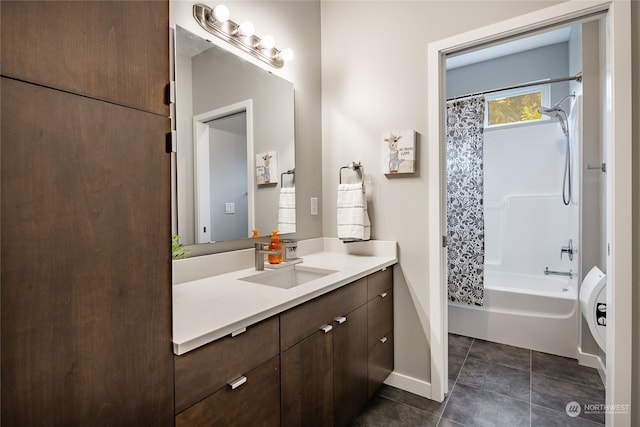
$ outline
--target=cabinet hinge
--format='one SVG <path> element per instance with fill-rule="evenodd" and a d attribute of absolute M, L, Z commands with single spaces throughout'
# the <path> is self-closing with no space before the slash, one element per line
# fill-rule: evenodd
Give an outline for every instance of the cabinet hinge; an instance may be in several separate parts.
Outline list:
<path fill-rule="evenodd" d="M 447 247 L 447 238 L 446 236 L 442 236 L 442 248 Z"/>
<path fill-rule="evenodd" d="M 169 153 L 175 153 L 177 150 L 177 135 L 175 130 L 172 131 L 166 134 L 166 152 Z"/>
<path fill-rule="evenodd" d="M 170 81 L 166 88 L 166 99 L 168 104 L 172 104 L 175 103 L 176 94 L 175 85 L 175 81 Z"/>

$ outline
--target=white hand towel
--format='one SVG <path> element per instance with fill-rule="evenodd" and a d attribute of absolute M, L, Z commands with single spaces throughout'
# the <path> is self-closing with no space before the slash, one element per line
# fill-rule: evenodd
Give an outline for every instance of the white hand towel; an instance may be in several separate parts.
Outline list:
<path fill-rule="evenodd" d="M 371 227 L 367 210 L 367 205 L 365 192 L 363 183 L 357 183 L 355 184 L 339 184 L 338 190 L 337 211 L 337 230 L 338 238 L 344 241 L 353 241 L 370 240 L 370 235 Z"/>
<path fill-rule="evenodd" d="M 296 231 L 296 219 L 295 196 L 295 187 L 288 187 L 284 188 L 281 188 L 279 200 L 278 223 L 278 229 L 280 234 L 285 233 L 292 233 Z"/>

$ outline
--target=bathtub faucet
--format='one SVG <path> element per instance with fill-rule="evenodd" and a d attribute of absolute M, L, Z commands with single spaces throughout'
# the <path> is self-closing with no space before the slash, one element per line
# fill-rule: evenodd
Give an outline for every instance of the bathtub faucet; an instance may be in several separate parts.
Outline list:
<path fill-rule="evenodd" d="M 547 267 L 545 267 L 544 274 L 547 275 L 553 275 L 566 276 L 570 278 L 570 280 L 573 276 L 572 270 L 569 270 L 569 272 L 553 271 L 549 270 L 547 265 Z"/>

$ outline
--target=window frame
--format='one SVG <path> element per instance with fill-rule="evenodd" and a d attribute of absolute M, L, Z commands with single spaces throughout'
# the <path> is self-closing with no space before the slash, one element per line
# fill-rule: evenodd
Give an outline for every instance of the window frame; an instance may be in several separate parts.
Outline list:
<path fill-rule="evenodd" d="M 485 94 L 485 102 L 484 125 L 484 129 L 497 129 L 510 126 L 532 123 L 537 123 L 548 119 L 550 118 L 544 115 L 539 119 L 515 121 L 513 122 L 489 125 L 489 102 L 497 100 L 541 92 L 541 105 L 550 105 L 550 83 L 520 88 L 509 89 L 488 94 Z"/>

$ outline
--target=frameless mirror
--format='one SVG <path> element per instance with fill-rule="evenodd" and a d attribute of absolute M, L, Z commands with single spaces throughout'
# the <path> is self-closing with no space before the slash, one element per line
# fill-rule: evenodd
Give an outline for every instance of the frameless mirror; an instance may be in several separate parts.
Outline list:
<path fill-rule="evenodd" d="M 176 168 L 177 218 L 178 233 L 184 245 L 207 244 L 251 237 L 252 229 L 258 229 L 261 236 L 269 235 L 271 230 L 279 229 L 281 234 L 295 232 L 295 210 L 286 209 L 295 204 L 295 180 L 292 172 L 295 167 L 294 126 L 294 85 L 176 25 L 174 59 L 176 87 L 175 118 L 177 138 Z"/>

